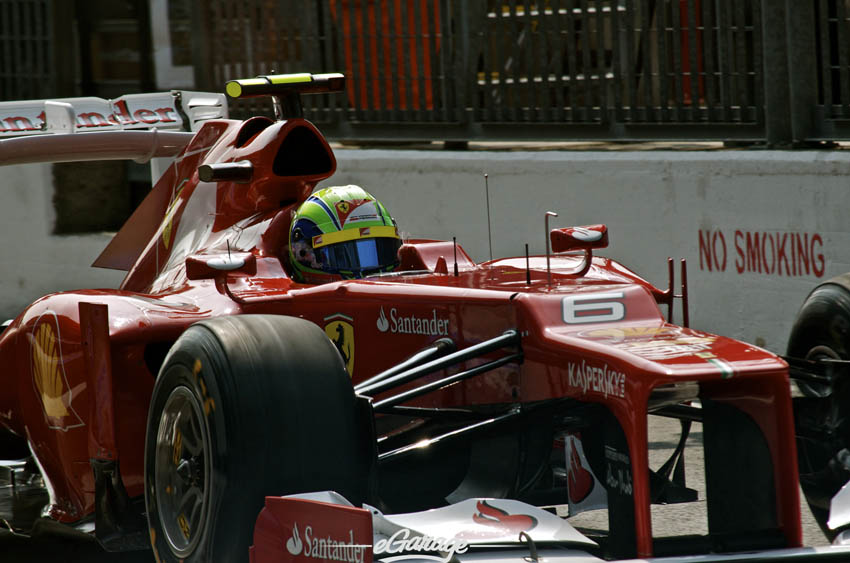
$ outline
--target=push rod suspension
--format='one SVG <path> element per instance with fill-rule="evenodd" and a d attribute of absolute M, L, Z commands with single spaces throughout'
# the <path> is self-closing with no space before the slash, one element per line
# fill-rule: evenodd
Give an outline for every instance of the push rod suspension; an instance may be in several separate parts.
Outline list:
<path fill-rule="evenodd" d="M 406 360 L 378 374 L 355 385 L 354 389 L 356 393 L 362 394 L 362 389 L 367 388 L 377 383 L 414 367 L 456 351 L 456 347 L 453 341 L 449 338 L 441 338 L 436 341 L 430 346 L 419 351 Z"/>
<path fill-rule="evenodd" d="M 515 405 L 502 412 L 492 414 L 485 419 L 443 433 L 439 435 L 423 439 L 379 454 L 378 459 L 379 463 L 391 462 L 405 457 L 422 449 L 459 441 L 475 439 L 479 436 L 499 431 L 503 425 L 511 425 L 512 429 L 518 424 L 522 424 L 527 417 L 540 416 L 548 417 L 555 416 L 559 413 L 569 412 L 578 415 L 564 428 L 582 428 L 588 418 L 584 409 L 597 407 L 568 398 L 533 404 Z"/>
<path fill-rule="evenodd" d="M 416 418 L 420 418 L 450 420 L 482 420 L 490 417 L 489 416 L 470 409 L 452 408 L 438 408 L 403 406 L 395 406 L 384 411 L 387 414 L 391 414 Z"/>
<path fill-rule="evenodd" d="M 703 422 L 703 414 L 701 408 L 684 405 L 668 405 L 652 412 L 651 414 L 668 418 L 674 418 L 679 420 L 697 422 Z"/>
<path fill-rule="evenodd" d="M 518 361 L 522 359 L 522 353 L 515 353 L 475 367 L 470 369 L 423 385 L 382 400 L 375 402 L 374 407 L 375 412 L 379 412 L 405 402 L 411 399 L 458 382 L 481 374 L 492 370 L 514 361 Z"/>
<path fill-rule="evenodd" d="M 496 350 L 519 345 L 520 339 L 517 330 L 508 330 L 502 335 L 415 367 L 403 372 L 368 385 L 359 384 L 356 390 L 358 394 L 373 397 L 378 394 L 405 384 L 431 373 L 445 369 L 455 365 L 478 357 Z"/>
<path fill-rule="evenodd" d="M 850 365 L 850 361 L 830 358 L 821 358 L 817 360 L 812 360 L 783 356 L 783 358 L 789 365 L 789 374 L 790 378 L 804 382 L 824 385 L 828 385 L 832 384 L 835 378 L 846 371 Z"/>
<path fill-rule="evenodd" d="M 518 409 L 514 409 L 507 413 L 487 419 L 465 427 L 448 432 L 438 436 L 400 447 L 391 451 L 379 454 L 378 459 L 378 463 L 384 463 L 390 460 L 394 460 L 402 458 L 417 451 L 462 437 L 470 437 L 480 432 L 492 430 L 496 427 L 509 421 L 512 421 L 526 413 Z"/>

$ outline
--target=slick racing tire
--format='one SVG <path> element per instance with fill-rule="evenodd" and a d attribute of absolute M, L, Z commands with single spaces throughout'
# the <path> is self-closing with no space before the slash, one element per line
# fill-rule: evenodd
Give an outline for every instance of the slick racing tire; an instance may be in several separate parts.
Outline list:
<path fill-rule="evenodd" d="M 247 315 L 218 318 L 193 325 L 181 335 L 166 357 L 155 384 L 148 416 L 145 450 L 145 499 L 152 547 L 159 561 L 231 562 L 248 560 L 254 524 L 267 496 L 334 489 L 356 505 L 365 500 L 368 466 L 361 445 L 352 386 L 337 349 L 318 326 L 302 319 L 268 315 Z"/>
<path fill-rule="evenodd" d="M 815 288 L 802 305 L 793 325 L 787 349 L 787 356 L 816 361 L 823 358 L 842 359 L 850 359 L 850 290 L 839 284 L 828 282 Z M 799 381 L 797 385 L 803 394 L 810 397 L 827 397 L 832 391 L 831 386 Z"/>
<path fill-rule="evenodd" d="M 794 398 L 795 422 L 801 487 L 812 513 L 826 537 L 832 540 L 840 530 L 830 530 L 827 526 L 831 499 L 850 478 L 850 474 L 839 459 L 850 445 L 850 378 L 842 377 L 840 373 L 828 384 L 796 382 L 804 397 Z M 816 361 L 820 359 L 850 359 L 850 292 L 841 277 L 816 287 L 802 305 L 792 328 L 787 350 L 787 356 Z"/>

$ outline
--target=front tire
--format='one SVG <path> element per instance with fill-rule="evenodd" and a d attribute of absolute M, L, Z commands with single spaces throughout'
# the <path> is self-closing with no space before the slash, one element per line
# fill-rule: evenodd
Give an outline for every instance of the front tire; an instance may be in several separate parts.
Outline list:
<path fill-rule="evenodd" d="M 826 537 L 832 540 L 840 530 L 830 530 L 827 525 L 831 499 L 850 478 L 850 474 L 841 461 L 841 452 L 850 446 L 850 379 L 839 375 L 827 384 L 797 381 L 798 387 L 805 397 L 794 398 L 794 404 L 799 468 L 801 486 L 812 513 Z M 803 304 L 792 328 L 787 350 L 787 356 L 815 361 L 826 359 L 850 359 L 850 290 L 847 285 L 848 277 L 842 276 L 816 287 Z"/>
<path fill-rule="evenodd" d="M 792 328 L 787 349 L 787 356 L 815 361 L 822 359 L 850 359 L 850 289 L 843 284 L 831 281 L 815 288 L 802 305 Z M 827 397 L 832 391 L 831 386 L 804 382 L 798 382 L 798 386 L 804 395 L 811 397 Z"/>
<path fill-rule="evenodd" d="M 145 454 L 145 496 L 152 547 L 162 561 L 247 561 L 256 519 L 266 496 L 334 489 L 357 505 L 365 499 L 370 461 L 356 412 L 352 385 L 337 350 L 319 327 L 303 319 L 266 315 L 245 315 L 208 320 L 191 326 L 171 348 L 155 384 L 148 417 Z"/>

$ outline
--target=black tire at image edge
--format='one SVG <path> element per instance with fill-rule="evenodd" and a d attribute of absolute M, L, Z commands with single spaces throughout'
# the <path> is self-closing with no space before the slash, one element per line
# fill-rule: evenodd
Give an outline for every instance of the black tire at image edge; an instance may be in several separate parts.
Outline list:
<path fill-rule="evenodd" d="M 831 541 L 840 530 L 830 530 L 825 523 L 829 517 L 829 501 L 850 476 L 836 461 L 836 454 L 850 445 L 847 439 L 850 419 L 850 381 L 838 377 L 832 385 L 821 385 L 797 381 L 797 385 L 805 397 L 794 399 L 798 438 L 797 443 L 801 486 L 813 515 L 824 534 Z M 812 360 L 824 358 L 850 359 L 850 291 L 840 279 L 840 283 L 827 282 L 815 288 L 804 302 L 794 322 L 788 342 L 787 356 Z"/>

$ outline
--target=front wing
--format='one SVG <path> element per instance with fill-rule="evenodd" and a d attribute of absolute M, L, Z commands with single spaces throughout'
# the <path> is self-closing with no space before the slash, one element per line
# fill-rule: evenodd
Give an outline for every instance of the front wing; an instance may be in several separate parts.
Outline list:
<path fill-rule="evenodd" d="M 541 508 L 513 500 L 501 499 L 470 499 L 441 508 L 407 514 L 387 515 L 368 505 L 358 509 L 337 493 L 322 492 L 268 498 L 255 524 L 254 543 L 250 549 L 250 563 L 314 563 L 320 561 L 344 563 L 473 563 L 593 563 L 605 560 L 597 544 L 574 528 L 565 520 Z M 707 554 L 627 560 L 632 562 L 685 563 L 747 562 L 818 562 L 850 560 L 850 546 L 826 546 L 770 550 L 745 553 Z"/>

